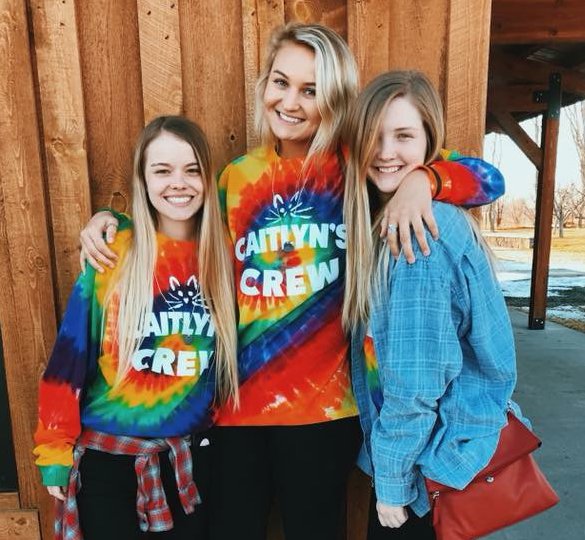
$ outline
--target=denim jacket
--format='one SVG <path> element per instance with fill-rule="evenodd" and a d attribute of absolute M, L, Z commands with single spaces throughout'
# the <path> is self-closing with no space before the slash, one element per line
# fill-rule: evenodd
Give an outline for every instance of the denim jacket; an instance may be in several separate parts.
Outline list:
<path fill-rule="evenodd" d="M 379 412 L 371 400 L 367 384 L 363 344 L 365 328 L 356 328 L 352 335 L 352 383 L 366 440 L 358 464 L 371 475 L 378 500 L 388 505 L 409 506 L 420 516 L 430 510 L 423 476 L 458 489 L 463 489 L 489 461 L 495 450 L 501 428 L 506 425 L 506 413 L 516 381 L 515 351 L 510 321 L 501 291 L 487 259 L 461 209 L 434 201 L 433 210 L 440 232 L 440 239 L 435 241 L 427 234 L 432 253 L 426 258 L 418 250 L 415 263 L 409 266 L 403 256 L 393 263 L 385 293 L 371 299 L 370 331 L 373 339 L 384 403 Z"/>

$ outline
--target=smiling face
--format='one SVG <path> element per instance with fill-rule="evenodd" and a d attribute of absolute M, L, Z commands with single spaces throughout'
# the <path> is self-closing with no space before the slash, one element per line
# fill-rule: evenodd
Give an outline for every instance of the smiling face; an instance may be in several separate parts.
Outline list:
<path fill-rule="evenodd" d="M 164 131 L 150 142 L 145 151 L 144 166 L 144 173 L 149 200 L 156 210 L 158 219 L 158 231 L 172 238 L 185 240 L 193 237 L 194 229 L 193 217 L 200 209 L 204 200 L 204 186 L 199 163 L 190 144 L 169 132 Z"/>
<path fill-rule="evenodd" d="M 407 97 L 397 96 L 386 104 L 381 114 L 381 121 L 376 148 L 373 159 L 368 168 L 368 176 L 380 191 L 387 194 L 394 193 L 407 173 L 412 169 L 406 166 L 424 164 L 427 147 L 427 138 L 422 119 L 420 113 Z"/>
<path fill-rule="evenodd" d="M 302 157 L 307 153 L 311 140 L 317 131 L 321 122 L 321 117 L 317 105 L 315 75 L 315 54 L 310 48 L 293 43 L 286 43 L 277 52 L 270 72 L 263 98 L 264 114 L 272 132 L 279 143 L 279 152 L 282 157 Z"/>

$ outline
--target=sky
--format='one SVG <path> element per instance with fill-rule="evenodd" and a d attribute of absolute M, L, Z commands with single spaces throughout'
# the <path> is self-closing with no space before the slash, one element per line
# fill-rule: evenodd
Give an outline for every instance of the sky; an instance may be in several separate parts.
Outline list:
<path fill-rule="evenodd" d="M 535 196 L 534 188 L 536 173 L 536 169 L 532 163 L 508 136 L 491 133 L 484 138 L 484 159 L 497 165 L 504 175 L 506 182 L 506 194 L 510 199 L 523 198 L 530 200 Z M 570 125 L 565 107 L 561 109 L 561 116 L 560 120 L 556 175 L 556 186 L 566 186 L 574 182 L 579 186 L 579 164 L 577 151 L 571 135 Z M 535 133 L 535 123 L 533 119 L 520 123 L 526 132 L 534 139 Z M 494 146 L 496 151 L 496 155 L 494 160 Z"/>

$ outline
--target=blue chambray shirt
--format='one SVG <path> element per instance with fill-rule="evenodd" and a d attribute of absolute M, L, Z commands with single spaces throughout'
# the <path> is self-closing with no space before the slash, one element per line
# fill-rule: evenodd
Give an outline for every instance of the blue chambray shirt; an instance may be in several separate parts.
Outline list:
<path fill-rule="evenodd" d="M 389 293 L 372 299 L 370 324 L 383 394 L 383 403 L 379 412 L 372 402 L 367 385 L 363 345 L 365 328 L 356 328 L 352 336 L 352 384 L 358 404 L 365 442 L 358 463 L 363 470 L 372 476 L 378 501 L 397 506 L 409 505 L 420 517 L 429 511 L 428 497 L 424 488 L 424 476 L 458 489 L 463 489 L 489 461 L 494 453 L 501 428 L 506 425 L 506 413 L 516 381 L 516 365 L 512 329 L 502 293 L 486 256 L 479 246 L 465 217 L 459 208 L 433 201 L 433 210 L 440 232 L 440 240 L 434 241 L 427 232 L 431 255 L 425 258 L 418 250 L 415 263 L 410 266 L 402 255 L 394 265 L 389 278 Z M 520 410 L 513 404 L 520 419 Z"/>

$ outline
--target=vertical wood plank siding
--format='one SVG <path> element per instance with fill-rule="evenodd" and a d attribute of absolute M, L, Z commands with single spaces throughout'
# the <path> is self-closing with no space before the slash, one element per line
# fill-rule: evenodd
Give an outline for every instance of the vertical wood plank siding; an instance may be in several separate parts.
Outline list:
<path fill-rule="evenodd" d="M 91 214 L 91 202 L 87 162 L 85 121 L 74 2 L 55 2 L 51 0 L 37 0 L 30 9 L 34 34 L 40 105 L 47 173 L 47 192 L 50 209 L 50 221 L 54 250 L 57 311 L 58 318 L 62 315 L 72 286 L 79 272 L 78 233 Z"/>
<path fill-rule="evenodd" d="M 243 31 L 242 26 L 242 9 L 241 0 L 212 0 L 197 2 L 183 1 L 179 3 L 180 15 L 184 103 L 184 111 L 186 115 L 200 124 L 207 135 L 211 145 L 216 168 L 221 168 L 230 160 L 246 152 L 246 122 L 244 88 L 244 56 L 242 44 Z"/>
<path fill-rule="evenodd" d="M 143 109 L 137 7 L 135 0 L 76 0 L 76 5 L 86 123 L 88 163 L 93 208 L 111 205 L 115 193 L 119 192 L 129 205 L 129 191 L 134 143 L 143 126 Z"/>
<path fill-rule="evenodd" d="M 277 26 L 285 23 L 284 11 L 284 0 L 275 0 L 271 1 L 261 0 L 242 0 L 243 51 L 244 55 L 244 80 L 246 115 L 246 134 L 247 150 L 257 146 L 259 142 L 254 127 L 255 81 L 263 65 L 264 60 L 263 47 L 268 43 L 272 29 Z"/>
<path fill-rule="evenodd" d="M 444 102 L 446 126 L 446 143 L 449 148 L 455 148 L 464 153 L 481 156 L 485 129 L 485 115 L 487 95 L 487 79 L 491 10 L 492 0 L 451 0 L 449 21 L 448 54 L 445 65 L 447 86 L 443 98 Z"/>
<path fill-rule="evenodd" d="M 143 97 L 144 119 L 145 124 L 157 116 L 168 114 L 181 114 L 183 106 L 179 14 L 178 0 L 137 0 L 140 44 L 140 57 Z"/>
<path fill-rule="evenodd" d="M 38 474 L 33 464 L 31 452 L 37 405 L 37 393 L 36 384 L 54 340 L 56 331 L 51 254 L 47 229 L 47 206 L 42 165 L 26 7 L 25 0 L 0 0 L 0 55 L 2 59 L 0 79 L 0 200 L 0 317 L 3 339 L 5 366 L 19 488 L 19 499 L 22 508 L 38 508 L 43 516 L 46 527 L 50 519 L 50 502 L 47 495 L 42 496 Z"/>
<path fill-rule="evenodd" d="M 405 0 L 139 0 L 0 0 L 0 109 L 0 278 L 0 315 L 19 482 L 19 503 L 22 509 L 39 508 L 44 539 L 51 538 L 51 504 L 32 463 L 32 435 L 36 422 L 37 382 L 44 367 L 70 289 L 78 270 L 78 232 L 90 213 L 100 206 L 114 205 L 118 209 L 129 209 L 133 145 L 143 125 L 158 114 L 183 113 L 201 125 L 210 139 L 217 170 L 258 143 L 253 129 L 255 80 L 263 60 L 263 49 L 274 26 L 288 21 L 318 22 L 332 27 L 347 39 L 359 65 L 362 85 L 381 72 L 397 67 L 424 70 L 438 86 L 445 102 L 449 147 L 480 154 L 484 123 L 491 0 L 439 0 L 420 2 Z M 363 538 L 369 491 L 369 482 L 356 471 L 350 480 L 347 538 Z"/>

